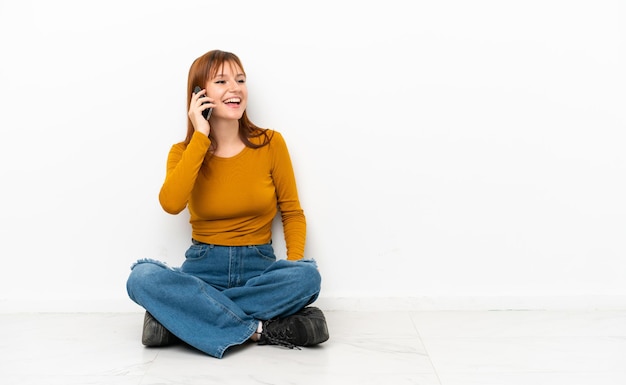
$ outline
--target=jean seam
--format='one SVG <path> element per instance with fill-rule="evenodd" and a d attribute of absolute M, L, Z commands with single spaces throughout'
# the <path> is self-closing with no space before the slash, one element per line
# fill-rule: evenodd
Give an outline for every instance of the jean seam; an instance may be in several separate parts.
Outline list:
<path fill-rule="evenodd" d="M 204 295 L 208 300 L 219 308 L 227 315 L 232 319 L 242 326 L 246 326 L 245 322 L 228 308 L 214 298 L 206 291 L 206 287 L 202 284 L 198 283 Z M 235 345 L 236 344 L 232 343 L 227 345 L 221 345 L 215 348 L 219 351 L 220 355 L 222 355 L 228 347 Z M 240 342 L 241 343 L 248 339 L 256 329 L 248 325 L 248 330 L 252 330 L 248 336 Z"/>

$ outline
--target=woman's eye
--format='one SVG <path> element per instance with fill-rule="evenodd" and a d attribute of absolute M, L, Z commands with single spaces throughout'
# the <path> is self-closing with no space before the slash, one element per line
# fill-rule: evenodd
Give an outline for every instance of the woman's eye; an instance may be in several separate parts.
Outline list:
<path fill-rule="evenodd" d="M 218 80 L 214 82 L 217 84 L 223 84 L 226 82 L 223 80 Z"/>
<path fill-rule="evenodd" d="M 244 79 L 237 80 L 239 81 L 237 82 L 242 84 L 246 82 L 246 80 L 245 79 Z"/>

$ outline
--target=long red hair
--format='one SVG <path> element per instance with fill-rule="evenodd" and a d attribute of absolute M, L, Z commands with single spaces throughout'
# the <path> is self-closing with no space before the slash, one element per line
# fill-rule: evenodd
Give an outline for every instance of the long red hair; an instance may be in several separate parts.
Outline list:
<path fill-rule="evenodd" d="M 192 64 L 189 71 L 187 90 L 187 106 L 190 105 L 193 90 L 197 84 L 203 88 L 207 81 L 217 76 L 219 70 L 226 64 L 238 66 L 245 75 L 241 61 L 235 54 L 219 50 L 212 50 L 197 58 Z M 267 133 L 267 129 L 260 128 L 250 121 L 245 110 L 239 121 L 239 136 L 247 147 L 258 148 L 268 144 L 271 139 Z M 194 132 L 194 128 L 189 117 L 187 120 L 187 135 L 184 143 L 188 145 Z M 262 136 L 265 138 L 259 143 L 255 143 L 251 142 L 250 138 L 256 138 Z M 216 147 L 217 143 L 214 137 L 209 134 L 212 143 L 212 147 Z"/>

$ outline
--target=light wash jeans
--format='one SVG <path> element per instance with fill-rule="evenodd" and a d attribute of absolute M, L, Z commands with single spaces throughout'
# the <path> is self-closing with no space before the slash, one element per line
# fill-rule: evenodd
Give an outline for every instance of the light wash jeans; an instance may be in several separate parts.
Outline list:
<path fill-rule="evenodd" d="M 127 290 L 130 298 L 149 312 L 166 328 L 186 343 L 214 357 L 221 358 L 229 347 L 244 343 L 256 332 L 259 322 L 280 316 L 291 315 L 316 300 L 320 292 L 321 278 L 315 261 L 311 259 L 298 261 L 277 260 L 271 243 L 262 245 L 229 247 L 200 243 L 194 240 L 185 255 L 185 261 L 180 268 L 173 268 L 161 262 L 149 259 L 143 259 L 134 264 L 127 282 Z"/>

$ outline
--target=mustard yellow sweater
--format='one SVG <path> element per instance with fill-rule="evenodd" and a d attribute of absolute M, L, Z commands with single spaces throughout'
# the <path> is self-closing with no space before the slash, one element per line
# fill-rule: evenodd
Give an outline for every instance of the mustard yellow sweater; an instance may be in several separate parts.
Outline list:
<path fill-rule="evenodd" d="M 286 144 L 281 134 L 276 131 L 267 131 L 272 138 L 270 144 L 257 149 L 245 147 L 243 151 L 231 158 L 217 157 L 208 152 L 211 141 L 207 136 L 195 131 L 189 144 L 179 143 L 173 145 L 168 155 L 166 177 L 159 195 L 161 205 L 165 211 L 171 214 L 177 214 L 188 207 L 193 238 L 204 243 L 228 246 L 258 245 L 268 243 L 272 238 L 271 229 L 273 220 L 279 210 L 281 214 L 287 251 L 287 260 L 298 260 L 303 258 L 306 234 L 306 221 L 298 196 L 292 164 Z"/>

